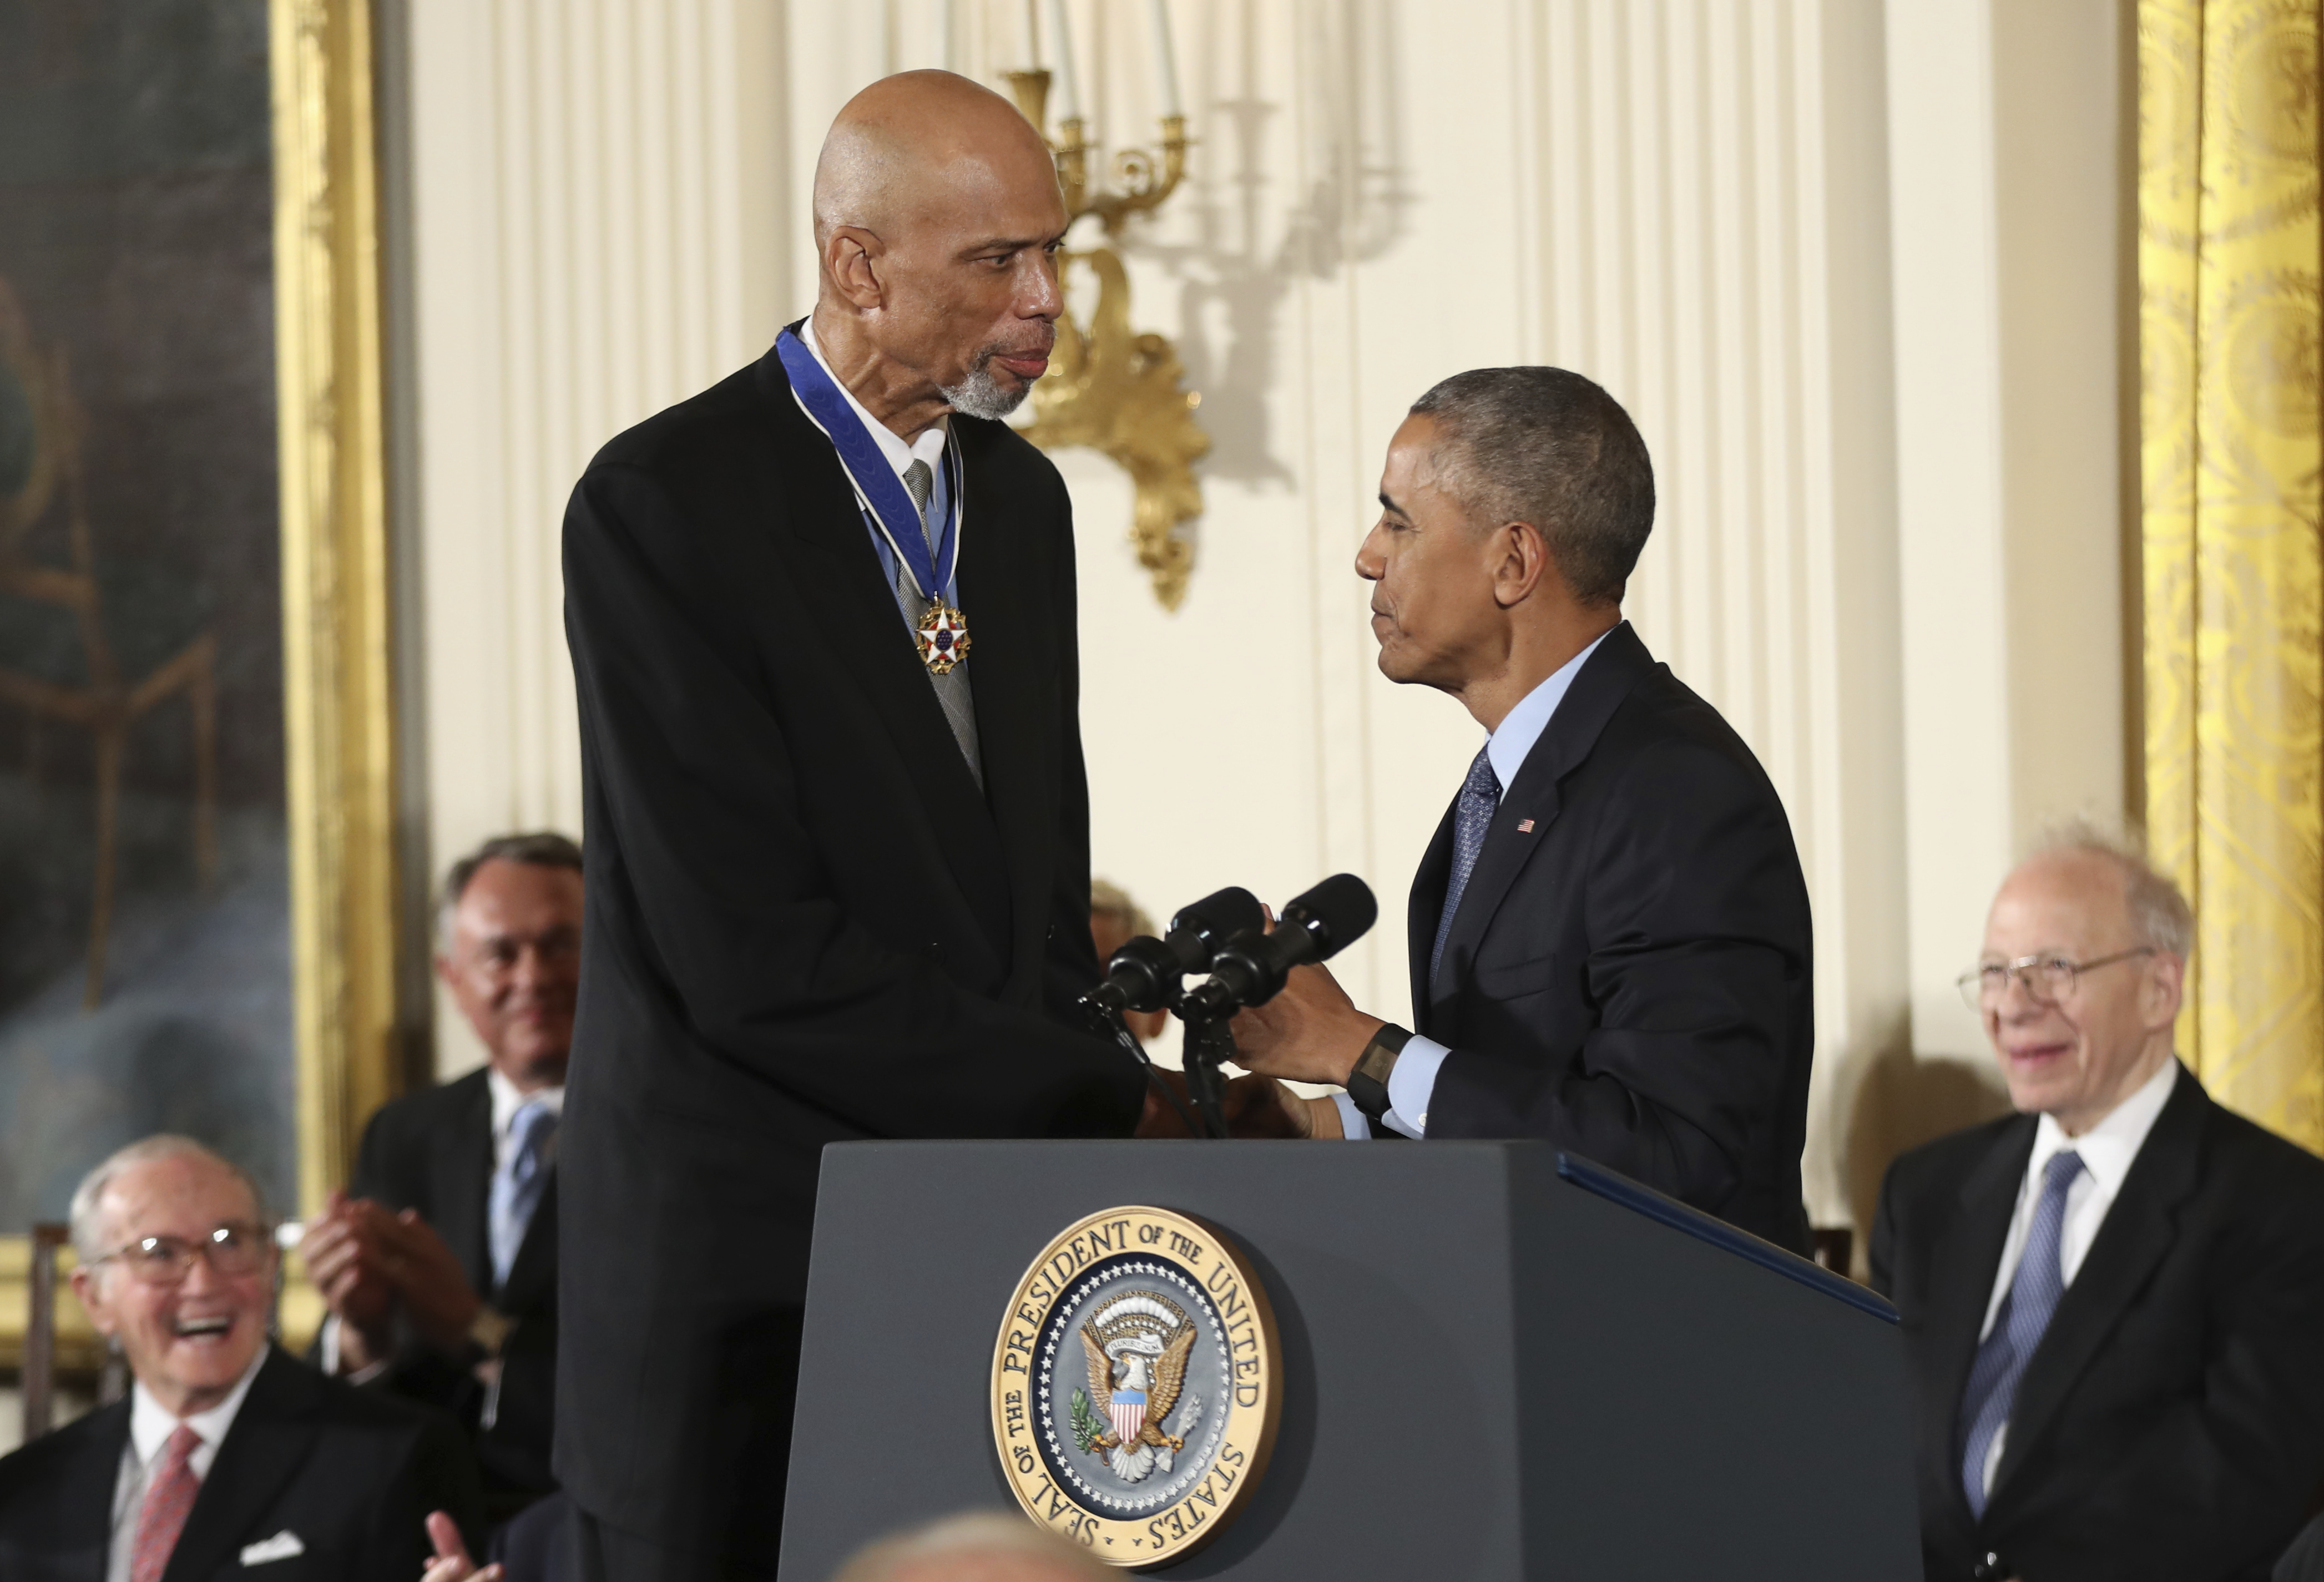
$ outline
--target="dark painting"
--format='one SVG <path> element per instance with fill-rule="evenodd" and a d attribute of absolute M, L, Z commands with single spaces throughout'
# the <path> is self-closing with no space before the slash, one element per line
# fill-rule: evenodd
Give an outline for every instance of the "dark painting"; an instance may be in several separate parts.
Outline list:
<path fill-rule="evenodd" d="M 248 1165 L 277 1207 L 290 1206 L 296 1157 L 284 773 L 281 568 L 277 500 L 267 13 L 264 0 L 0 0 L 0 1235 L 62 1216 L 78 1176 L 115 1146 L 157 1129 L 194 1134 Z"/>

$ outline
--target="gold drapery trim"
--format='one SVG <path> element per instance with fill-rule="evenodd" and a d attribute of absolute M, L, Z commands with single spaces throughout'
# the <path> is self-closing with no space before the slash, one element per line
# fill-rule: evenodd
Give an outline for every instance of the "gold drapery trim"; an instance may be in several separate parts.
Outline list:
<path fill-rule="evenodd" d="M 2145 805 L 2153 851 L 2194 901 L 2199 930 L 2181 1049 L 2216 1099 L 2314 1149 L 2324 1150 L 2324 545 L 2319 545 L 2319 334 L 2324 317 L 2324 228 L 2319 228 L 2318 0 L 2140 0 L 2137 14 L 2139 98 L 2138 211 Z"/>
<path fill-rule="evenodd" d="M 297 1034 L 300 1201 L 309 1214 L 348 1175 L 361 1123 L 399 1088 L 396 959 L 398 890 L 393 843 L 394 782 L 371 6 L 368 0 L 271 0 L 277 347 L 288 803 Z"/>

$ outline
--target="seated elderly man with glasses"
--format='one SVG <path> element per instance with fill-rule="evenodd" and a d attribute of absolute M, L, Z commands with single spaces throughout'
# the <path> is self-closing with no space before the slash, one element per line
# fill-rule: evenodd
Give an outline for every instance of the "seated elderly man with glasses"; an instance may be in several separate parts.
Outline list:
<path fill-rule="evenodd" d="M 328 1378 L 269 1344 L 276 1255 L 273 1233 L 254 1182 L 240 1169 L 189 1138 L 161 1135 L 130 1145 L 98 1165 L 73 1195 L 70 1224 L 78 1263 L 71 1282 L 95 1328 L 120 1346 L 135 1382 L 130 1396 L 0 1458 L 0 1577 L 11 1582 L 148 1582 L 229 1575 L 411 1582 L 436 1551 L 424 1522 L 439 1509 L 475 1531 L 481 1504 L 473 1457 L 450 1420 Z"/>
<path fill-rule="evenodd" d="M 2017 1115 L 1936 1141 L 1897 1160 L 1885 1183 L 1871 1246 L 1873 1282 L 1900 1308 L 1917 1381 L 1919 1481 L 1926 1577 L 2051 1582 L 2264 1578 L 2324 1487 L 2324 1163 L 2214 1103 L 2173 1055 L 2194 926 L 2184 897 L 2134 851 L 2076 826 L 2015 869 L 1991 904 L 1981 961 L 1960 980 L 1994 1048 Z"/>

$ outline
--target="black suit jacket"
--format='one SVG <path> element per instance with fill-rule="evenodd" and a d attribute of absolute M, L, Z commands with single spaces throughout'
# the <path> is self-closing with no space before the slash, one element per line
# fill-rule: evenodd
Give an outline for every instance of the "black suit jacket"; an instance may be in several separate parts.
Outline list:
<path fill-rule="evenodd" d="M 489 1081 L 482 1069 L 445 1085 L 411 1093 L 382 1107 L 366 1127 L 350 1190 L 395 1209 L 416 1209 L 455 1253 L 475 1290 L 513 1323 L 504 1341 L 492 1427 L 481 1424 L 487 1394 L 467 1358 L 444 1355 L 413 1338 L 403 1341 L 382 1384 L 445 1411 L 470 1430 L 483 1473 L 489 1515 L 502 1521 L 556 1485 L 550 1469 L 557 1339 L 558 1190 L 554 1169 L 503 1287 L 493 1285 L 488 1238 L 488 1201 L 493 1163 Z"/>
<path fill-rule="evenodd" d="M 565 521 L 566 612 L 579 704 L 590 878 L 576 1034 L 560 1147 L 564 1226 L 558 1472 L 583 1511 L 633 1533 L 685 1535 L 715 1529 L 745 1488 L 755 1508 L 777 1504 L 821 1146 L 844 1138 L 1126 1135 L 1136 1120 L 1143 1079 L 1130 1061 L 1070 1027 L 1072 998 L 1099 976 L 1088 928 L 1088 803 L 1079 733 L 1074 575 L 1069 500 L 1051 464 L 1002 424 L 952 418 L 966 477 L 960 585 L 986 790 L 981 794 L 946 724 L 831 445 L 804 418 L 774 354 L 609 443 L 578 483 Z"/>
<path fill-rule="evenodd" d="M 412 1582 L 431 1550 L 422 1523 L 430 1510 L 447 1509 L 476 1544 L 482 1531 L 475 1463 L 454 1424 L 438 1414 L 346 1385 L 276 1350 L 261 1367 L 218 1449 L 166 1570 L 163 1582 Z M 90 1414 L 0 1459 L 0 1577 L 10 1582 L 104 1582 L 116 1480 L 129 1435 L 131 1403 L 125 1400 Z M 289 1531 L 304 1545 L 302 1555 L 244 1568 L 241 1550 Z"/>
<path fill-rule="evenodd" d="M 1899 1158 L 1886 1181 L 1870 1251 L 1873 1283 L 1898 1305 L 1918 1384 L 1920 1485 L 1927 1575 L 1934 1582 L 1970 1578 L 1987 1553 L 2023 1582 L 2200 1582 L 2208 1578 L 2264 1578 L 2324 1488 L 2324 1163 L 2217 1105 L 2183 1071 L 2022 1377 L 1985 1519 L 1973 1520 L 1960 1482 L 1959 1410 L 2037 1126 L 2034 1116 L 2015 1116 L 1946 1137 Z"/>
<path fill-rule="evenodd" d="M 1610 631 L 1583 666 L 1500 803 L 1465 890 L 1433 982 L 1429 959 L 1451 875 L 1456 812 L 1448 808 L 1412 885 L 1407 928 L 1417 1031 L 1451 1047 L 1429 1103 L 1429 1138 L 1540 1138 L 1556 1143 L 1798 1253 L 1810 1250 L 1799 1173 L 1813 1042 L 1811 929 L 1805 887 L 1784 808 L 1756 758 L 1715 711 L 1670 674 L 1625 622 Z"/>

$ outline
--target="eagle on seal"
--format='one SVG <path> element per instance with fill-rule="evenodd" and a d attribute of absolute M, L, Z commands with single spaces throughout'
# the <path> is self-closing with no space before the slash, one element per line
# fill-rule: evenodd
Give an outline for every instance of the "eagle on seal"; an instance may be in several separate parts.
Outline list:
<path fill-rule="evenodd" d="M 1144 1394 L 1144 1408 L 1132 1430 L 1104 1430 L 1092 1440 L 1092 1448 L 1106 1457 L 1126 1442 L 1131 1451 L 1144 1445 L 1176 1452 L 1184 1449 L 1184 1439 L 1166 1433 L 1162 1426 L 1178 1401 L 1189 1353 L 1196 1333 L 1194 1324 L 1182 1322 L 1166 1344 L 1142 1334 L 1102 1346 L 1087 1326 L 1079 1334 L 1087 1356 L 1091 1394 L 1100 1423 L 1122 1424 L 1127 1421 L 1114 1412 L 1114 1390 Z"/>

